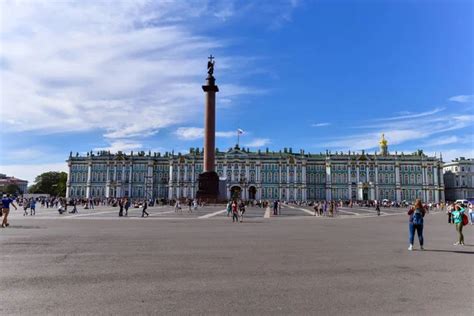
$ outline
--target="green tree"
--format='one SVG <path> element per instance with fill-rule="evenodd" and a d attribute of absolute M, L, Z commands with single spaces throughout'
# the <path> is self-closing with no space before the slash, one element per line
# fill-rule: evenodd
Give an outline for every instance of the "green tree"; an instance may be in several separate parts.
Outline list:
<path fill-rule="evenodd" d="M 23 193 L 18 186 L 19 185 L 13 184 L 8 184 L 5 188 L 5 193 L 10 194 L 15 194 L 19 193 L 19 194 Z"/>
<path fill-rule="evenodd" d="M 35 183 L 30 187 L 29 192 L 32 193 L 40 193 L 49 194 L 55 196 L 65 196 L 66 190 L 67 173 L 63 172 L 56 172 L 50 171 L 52 172 L 47 172 L 43 173 L 35 178 Z"/>

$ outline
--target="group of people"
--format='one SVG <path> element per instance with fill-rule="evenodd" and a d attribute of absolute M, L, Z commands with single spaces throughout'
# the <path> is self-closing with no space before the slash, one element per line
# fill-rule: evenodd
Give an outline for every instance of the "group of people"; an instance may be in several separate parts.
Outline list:
<path fill-rule="evenodd" d="M 196 210 L 197 210 L 199 203 L 197 199 L 187 199 L 183 202 L 185 203 L 182 204 L 180 200 L 176 200 L 174 204 L 174 211 L 177 213 L 181 213 L 183 209 L 183 205 L 184 204 L 187 208 L 189 213 L 191 213 Z"/>
<path fill-rule="evenodd" d="M 464 242 L 463 227 L 469 223 L 472 225 L 474 220 L 473 207 L 471 203 L 466 206 L 459 203 L 455 203 L 448 207 L 448 223 L 455 225 L 457 233 L 457 241 L 453 244 L 456 246 L 463 246 Z M 427 213 L 429 207 L 423 205 L 420 199 L 417 199 L 413 207 L 409 209 L 408 213 L 409 217 L 409 246 L 408 250 L 412 251 L 414 248 L 414 238 L 416 233 L 419 241 L 420 249 L 424 251 L 424 239 L 423 235 L 424 223 L 424 218 Z M 469 209 L 469 217 L 465 214 L 467 206 Z"/>
<path fill-rule="evenodd" d="M 336 201 L 318 201 L 320 202 L 315 202 L 313 207 L 314 211 L 314 216 L 327 216 L 332 217 L 337 216 L 338 212 L 338 207 L 341 205 Z"/>
<path fill-rule="evenodd" d="M 119 211 L 118 216 L 120 217 L 124 216 L 127 217 L 128 215 L 129 208 L 131 207 L 132 203 L 132 201 L 128 198 L 120 198 L 122 199 L 118 199 L 117 204 Z M 148 203 L 149 203 L 147 199 L 142 200 L 144 201 L 137 202 L 142 211 L 141 217 L 149 216 L 149 214 L 147 211 L 148 207 Z"/>
<path fill-rule="evenodd" d="M 242 201 L 232 200 L 227 203 L 226 208 L 228 218 L 232 213 L 232 219 L 233 223 L 238 223 L 240 218 L 240 222 L 242 223 L 246 209 L 245 203 Z"/>

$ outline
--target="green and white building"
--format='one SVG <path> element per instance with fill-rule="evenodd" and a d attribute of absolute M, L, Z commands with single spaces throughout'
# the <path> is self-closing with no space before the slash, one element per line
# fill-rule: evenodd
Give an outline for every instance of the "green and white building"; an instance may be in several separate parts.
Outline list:
<path fill-rule="evenodd" d="M 422 151 L 410 154 L 388 152 L 387 142 L 382 135 L 379 153 L 353 152 L 319 153 L 293 152 L 291 148 L 276 152 L 270 151 L 252 151 L 237 146 L 224 152 L 216 150 L 216 170 L 221 180 L 220 192 L 228 198 L 239 197 L 245 200 L 269 200 L 278 199 L 288 201 L 327 200 L 371 200 L 412 201 L 418 197 L 427 202 L 439 202 L 445 200 L 442 165 L 441 159 L 426 156 Z M 85 156 L 71 155 L 68 160 L 69 172 L 67 186 L 67 196 L 71 198 L 105 198 L 114 197 L 182 199 L 195 197 L 198 186 L 198 176 L 202 171 L 203 151 L 193 147 L 185 154 L 143 152 L 126 154 L 121 152 L 114 154 L 107 152 L 89 153 Z"/>

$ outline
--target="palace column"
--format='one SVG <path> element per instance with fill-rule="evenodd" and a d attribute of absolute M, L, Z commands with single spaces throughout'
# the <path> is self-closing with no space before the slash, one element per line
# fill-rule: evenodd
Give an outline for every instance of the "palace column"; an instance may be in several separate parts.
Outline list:
<path fill-rule="evenodd" d="M 105 197 L 108 198 L 110 197 L 110 166 L 108 162 L 107 161 L 106 168 L 106 184 L 105 193 Z"/>
<path fill-rule="evenodd" d="M 435 201 L 433 202 L 438 203 L 440 202 L 439 191 L 439 176 L 438 169 L 435 165 L 433 168 L 434 181 L 434 185 L 435 189 L 434 192 L 435 196 L 434 197 Z"/>
<path fill-rule="evenodd" d="M 331 199 L 332 201 L 332 189 L 331 185 L 332 181 L 331 166 L 329 161 L 326 161 L 326 200 L 330 201 Z"/>
<path fill-rule="evenodd" d="M 71 185 L 71 166 L 72 164 L 70 160 L 68 162 L 68 172 L 66 186 L 66 200 L 70 197 Z M 71 160 L 71 156 L 70 154 L 70 158 Z"/>
<path fill-rule="evenodd" d="M 172 160 L 169 167 L 169 173 L 168 190 L 168 198 L 169 200 L 173 199 L 174 188 L 173 183 L 173 165 Z"/>
<path fill-rule="evenodd" d="M 377 200 L 381 199 L 379 197 L 379 191 L 378 180 L 379 182 L 378 173 L 378 165 L 375 165 L 375 195 L 375 199 Z"/>
<path fill-rule="evenodd" d="M 132 194 L 132 182 L 133 178 L 132 177 L 133 167 L 133 163 L 130 163 L 129 168 L 128 190 L 128 197 L 131 197 L 132 196 L 131 192 Z"/>
<path fill-rule="evenodd" d="M 400 175 L 400 166 L 398 162 L 396 162 L 395 167 L 395 180 L 396 196 L 396 200 L 397 202 L 401 202 L 402 200 L 401 194 Z"/>
<path fill-rule="evenodd" d="M 91 179 L 92 165 L 92 161 L 88 162 L 87 176 L 86 191 L 86 198 L 90 198 L 91 196 Z"/>
<path fill-rule="evenodd" d="M 351 167 L 350 162 L 348 162 L 347 171 L 347 177 L 348 193 L 347 198 L 348 196 L 348 200 L 352 200 L 352 189 L 351 172 Z"/>

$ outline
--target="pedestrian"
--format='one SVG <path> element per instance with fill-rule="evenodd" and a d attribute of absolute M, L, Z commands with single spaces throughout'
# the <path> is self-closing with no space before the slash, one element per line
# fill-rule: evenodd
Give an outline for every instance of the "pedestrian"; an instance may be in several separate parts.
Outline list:
<path fill-rule="evenodd" d="M 124 206 L 125 210 L 125 216 L 128 216 L 128 210 L 131 205 L 131 202 L 129 198 L 127 198 L 126 197 Z"/>
<path fill-rule="evenodd" d="M 472 203 L 469 203 L 468 209 L 469 207 L 469 212 L 470 224 L 473 225 L 474 219 L 474 214 L 473 207 Z"/>
<path fill-rule="evenodd" d="M 23 207 L 24 211 L 23 216 L 27 216 L 28 215 L 29 201 L 23 201 Z"/>
<path fill-rule="evenodd" d="M 191 213 L 192 213 L 192 200 L 190 199 L 188 199 L 188 212 Z"/>
<path fill-rule="evenodd" d="M 240 214 L 240 222 L 244 221 L 243 220 L 243 217 L 246 210 L 245 205 L 245 204 L 242 200 L 239 206 Z"/>
<path fill-rule="evenodd" d="M 232 201 L 228 201 L 226 208 L 227 212 L 227 217 L 229 217 L 229 216 L 232 211 Z"/>
<path fill-rule="evenodd" d="M 2 200 L 2 213 L 3 219 L 2 224 L 2 228 L 8 227 L 9 226 L 8 219 L 10 205 L 12 205 L 17 211 L 17 208 L 14 203 L 14 201 L 11 197 L 11 196 L 12 195 L 8 196 L 5 194 L 4 193 Z"/>
<path fill-rule="evenodd" d="M 74 214 L 78 213 L 77 208 L 77 203 L 76 199 L 73 199 L 72 203 L 73 207 L 73 209 L 70 213 Z"/>
<path fill-rule="evenodd" d="M 181 206 L 180 205 L 179 200 L 176 200 L 175 207 L 175 212 L 177 212 L 181 210 Z"/>
<path fill-rule="evenodd" d="M 119 217 L 122 217 L 123 215 L 124 204 L 122 199 L 120 199 L 118 200 L 119 212 Z"/>
<path fill-rule="evenodd" d="M 415 230 L 417 233 L 421 250 L 424 250 L 424 243 L 423 232 L 424 222 L 425 210 L 420 199 L 417 199 L 413 208 L 410 209 L 407 214 L 409 215 L 409 242 L 410 244 L 408 250 L 412 251 L 413 249 Z"/>
<path fill-rule="evenodd" d="M 375 201 L 376 207 L 377 215 L 380 216 L 380 205 L 378 204 L 381 204 L 377 202 L 379 201 Z"/>
<path fill-rule="evenodd" d="M 273 215 L 278 215 L 278 202 L 276 199 L 273 203 Z"/>
<path fill-rule="evenodd" d="M 450 204 L 447 208 L 448 222 L 450 225 L 452 222 L 452 207 Z"/>
<path fill-rule="evenodd" d="M 452 212 L 452 220 L 456 227 L 456 230 L 458 234 L 458 241 L 453 245 L 464 245 L 464 237 L 462 231 L 463 225 L 464 208 L 462 208 L 459 204 L 455 204 L 454 206 L 454 210 Z"/>
<path fill-rule="evenodd" d="M 234 201 L 232 204 L 232 206 L 233 222 L 237 222 L 237 224 L 239 220 L 238 219 L 239 216 L 238 211 L 238 206 L 237 201 Z"/>
<path fill-rule="evenodd" d="M 142 207 L 142 217 L 144 217 L 145 213 L 147 217 L 150 215 L 148 214 L 150 213 L 146 212 L 148 205 L 146 200 L 145 200 Z"/>
<path fill-rule="evenodd" d="M 36 200 L 34 198 L 32 198 L 30 204 L 30 216 L 37 215 L 35 214 Z"/>
<path fill-rule="evenodd" d="M 318 212 L 319 203 L 315 203 L 314 208 L 314 216 L 316 216 Z"/>
<path fill-rule="evenodd" d="M 59 202 L 55 205 L 57 205 L 57 209 L 59 214 L 62 215 L 65 211 L 62 204 L 61 205 L 61 201 L 57 201 Z"/>

